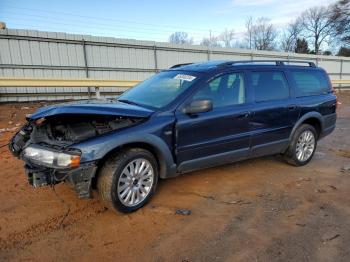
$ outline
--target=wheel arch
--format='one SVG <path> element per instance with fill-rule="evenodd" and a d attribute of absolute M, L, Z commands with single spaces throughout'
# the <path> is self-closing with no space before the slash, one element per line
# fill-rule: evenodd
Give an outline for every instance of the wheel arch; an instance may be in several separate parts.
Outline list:
<path fill-rule="evenodd" d="M 323 118 L 321 114 L 317 112 L 310 112 L 305 114 L 296 122 L 296 123 L 293 128 L 289 139 L 291 140 L 294 134 L 298 127 L 299 127 L 303 124 L 309 124 L 315 128 L 317 132 L 318 137 L 319 137 L 323 129 L 324 124 L 323 122 Z"/>
<path fill-rule="evenodd" d="M 102 167 L 105 162 L 114 154 L 115 154 L 122 149 L 133 148 L 141 148 L 146 150 L 150 152 L 155 158 L 157 162 L 159 170 L 159 174 L 160 178 L 166 178 L 171 177 L 176 175 L 176 166 L 173 159 L 172 155 L 170 151 L 163 141 L 162 144 L 159 140 L 157 144 L 157 139 L 152 139 L 152 142 L 148 140 L 144 139 L 143 140 L 139 140 L 131 141 L 116 145 L 110 150 L 105 153 L 98 161 L 98 168 L 92 184 L 95 188 L 97 178 Z"/>

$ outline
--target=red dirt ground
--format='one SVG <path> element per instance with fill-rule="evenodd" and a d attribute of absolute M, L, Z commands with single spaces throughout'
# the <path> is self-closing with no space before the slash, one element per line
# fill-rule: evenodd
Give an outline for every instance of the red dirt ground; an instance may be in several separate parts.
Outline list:
<path fill-rule="evenodd" d="M 34 110 L 43 103 L 11 104 L 0 104 L 0 180 L 0 260 L 19 261 L 181 261 L 350 261 L 350 96 L 350 92 L 339 94 L 341 102 L 337 127 L 333 134 L 320 141 L 314 159 L 306 166 L 297 168 L 287 165 L 278 157 L 265 157 L 195 172 L 161 182 L 157 193 L 148 205 L 139 211 L 127 215 L 108 210 L 99 203 L 98 198 L 90 200 L 78 200 L 74 191 L 64 184 L 56 185 L 55 192 L 50 188 L 34 189 L 28 185 L 22 162 L 12 156 L 6 146 L 17 125 L 25 123 L 24 116 Z M 184 216 L 174 214 L 178 207 L 192 210 L 191 216 Z"/>

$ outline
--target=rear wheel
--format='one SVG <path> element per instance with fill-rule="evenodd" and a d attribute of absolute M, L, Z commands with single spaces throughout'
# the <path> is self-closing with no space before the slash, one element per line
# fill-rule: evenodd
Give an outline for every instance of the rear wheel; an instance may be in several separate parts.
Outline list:
<path fill-rule="evenodd" d="M 298 128 L 294 134 L 291 142 L 285 154 L 285 158 L 287 162 L 293 165 L 298 166 L 306 165 L 312 158 L 316 149 L 317 143 L 317 133 L 314 127 L 308 124 L 303 124 Z"/>
<path fill-rule="evenodd" d="M 131 149 L 124 150 L 108 159 L 102 168 L 98 178 L 97 187 L 99 193 L 106 206 L 125 213 L 134 211 L 145 205 L 149 200 L 155 191 L 158 178 L 158 168 L 157 163 L 153 155 L 149 151 L 138 148 L 133 148 Z"/>

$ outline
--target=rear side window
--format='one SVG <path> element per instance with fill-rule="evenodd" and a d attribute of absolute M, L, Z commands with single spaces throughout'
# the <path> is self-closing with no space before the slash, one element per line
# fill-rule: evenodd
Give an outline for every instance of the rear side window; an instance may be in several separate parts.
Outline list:
<path fill-rule="evenodd" d="M 289 87 L 286 80 L 285 76 L 282 72 L 270 71 L 263 71 L 261 72 L 252 72 L 251 76 L 252 78 L 252 82 L 255 95 L 255 101 L 258 102 L 277 100 L 281 99 L 285 99 L 289 97 Z"/>
<path fill-rule="evenodd" d="M 297 96 L 299 97 L 302 96 L 317 95 L 321 94 L 326 93 L 330 90 L 328 79 L 324 73 L 320 71 L 301 70 L 299 71 L 291 71 L 291 74 L 294 81 L 296 85 Z"/>

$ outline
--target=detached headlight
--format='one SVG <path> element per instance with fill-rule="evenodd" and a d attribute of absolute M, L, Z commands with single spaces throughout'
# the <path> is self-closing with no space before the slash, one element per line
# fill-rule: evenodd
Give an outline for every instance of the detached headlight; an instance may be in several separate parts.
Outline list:
<path fill-rule="evenodd" d="M 52 151 L 41 147 L 32 146 L 28 146 L 23 152 L 23 157 L 28 159 L 36 163 L 44 165 L 44 166 L 55 167 L 65 168 L 70 167 L 78 167 L 80 163 L 80 155 L 77 155 L 66 153 Z"/>

